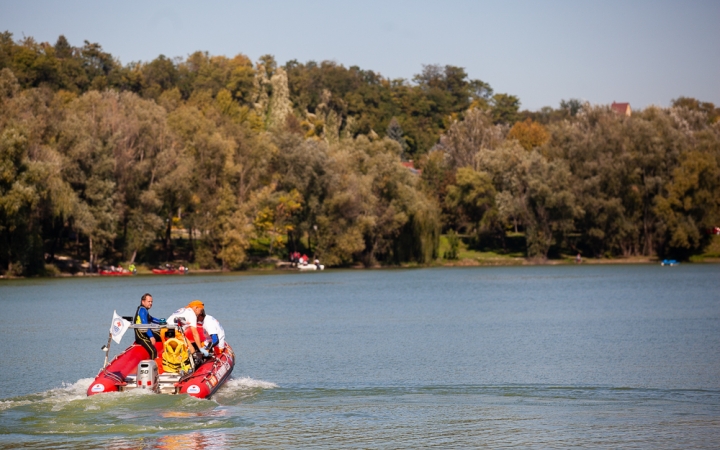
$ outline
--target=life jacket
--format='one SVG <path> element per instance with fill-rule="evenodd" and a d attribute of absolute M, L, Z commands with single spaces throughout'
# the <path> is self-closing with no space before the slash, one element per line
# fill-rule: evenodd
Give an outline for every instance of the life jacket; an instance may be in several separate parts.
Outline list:
<path fill-rule="evenodd" d="M 133 321 L 134 324 L 140 324 L 143 322 L 142 321 L 139 314 L 141 308 L 148 310 L 142 305 L 139 305 L 134 316 Z M 151 319 L 151 316 L 149 315 L 149 311 L 146 313 L 148 314 L 148 318 Z"/>
<path fill-rule="evenodd" d="M 142 329 L 136 328 L 135 330 L 134 328 L 135 340 L 136 343 L 141 343 L 142 341 L 146 341 L 150 338 L 146 335 L 147 329 Z M 133 324 L 142 324 L 142 320 L 140 317 L 140 312 L 141 308 L 146 310 L 148 317 L 149 321 L 152 321 L 152 316 L 150 316 L 149 312 L 142 304 L 139 305 L 133 318 Z"/>
<path fill-rule="evenodd" d="M 181 370 L 188 372 L 191 368 L 187 347 L 184 341 L 173 337 L 166 340 L 164 343 L 163 349 L 162 364 L 164 372 L 168 372 L 177 373 Z"/>

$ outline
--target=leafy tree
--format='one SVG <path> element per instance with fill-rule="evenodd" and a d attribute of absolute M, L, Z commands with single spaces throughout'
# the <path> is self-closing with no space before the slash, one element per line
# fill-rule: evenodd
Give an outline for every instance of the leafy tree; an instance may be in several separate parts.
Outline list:
<path fill-rule="evenodd" d="M 509 131 L 507 135 L 507 139 L 514 139 L 518 141 L 520 145 L 528 151 L 543 145 L 549 140 L 549 134 L 542 125 L 528 118 L 524 121 L 515 123 Z"/>
<path fill-rule="evenodd" d="M 306 234 L 310 235 L 315 233 L 313 226 L 318 224 L 318 218 L 322 213 L 323 205 L 328 195 L 330 181 L 328 173 L 330 163 L 327 142 L 310 139 L 306 140 L 297 134 L 287 131 L 274 135 L 274 143 L 278 148 L 270 163 L 270 169 L 277 179 L 278 189 L 287 192 L 298 191 L 302 197 L 300 203 L 302 208 L 294 214 L 293 228 L 289 234 L 290 251 L 298 251 L 301 245 L 300 238 Z"/>
<path fill-rule="evenodd" d="M 0 137 L 0 219 L 0 232 L 4 237 L 2 246 L 5 251 L 3 257 L 7 264 L 7 272 L 14 274 L 22 274 L 26 269 L 26 265 L 30 262 L 31 257 L 24 248 L 28 243 L 27 235 L 32 227 L 30 221 L 30 212 L 39 200 L 34 184 L 34 176 L 31 164 L 27 159 L 27 139 L 16 129 L 5 129 Z"/>
<path fill-rule="evenodd" d="M 287 242 L 286 239 L 287 235 L 293 231 L 294 227 L 292 220 L 292 216 L 302 208 L 302 199 L 300 193 L 296 190 L 289 192 L 276 192 L 276 185 L 271 185 L 262 189 L 256 193 L 256 197 L 253 202 L 257 204 L 256 208 L 258 209 L 254 221 L 255 229 L 259 236 L 268 238 L 270 243 L 269 252 L 272 255 L 276 249 L 284 248 Z"/>
<path fill-rule="evenodd" d="M 362 136 L 354 140 L 341 141 L 337 147 L 331 149 L 331 158 L 329 191 L 318 219 L 319 252 L 330 265 L 346 264 L 356 259 L 369 266 L 381 261 L 389 262 L 409 259 L 424 262 L 436 256 L 439 236 L 439 225 L 436 208 L 429 199 L 416 188 L 417 178 L 400 164 L 398 144 L 388 139 L 372 142 Z M 395 246 L 395 242 L 406 242 L 401 246 Z"/>
<path fill-rule="evenodd" d="M 504 124 L 511 125 L 519 120 L 519 115 L 518 113 L 520 105 L 520 101 L 518 97 L 507 94 L 498 93 L 498 94 L 493 95 L 491 103 L 492 107 L 492 111 L 493 123 L 498 124 Z"/>
<path fill-rule="evenodd" d="M 492 149 L 498 146 L 504 139 L 505 129 L 499 125 L 493 125 L 491 116 L 488 112 L 477 109 L 473 109 L 467 112 L 464 120 L 454 123 L 441 139 L 436 148 L 444 152 L 451 167 L 457 168 L 466 167 L 476 167 L 475 160 L 477 153 L 485 149 Z"/>
<path fill-rule="evenodd" d="M 449 246 L 449 250 L 447 250 L 443 256 L 445 260 L 446 259 L 453 260 L 458 259 L 458 256 L 460 244 L 460 238 L 454 230 L 450 230 L 447 235 L 447 238 Z"/>
<path fill-rule="evenodd" d="M 486 223 L 486 213 L 495 208 L 495 198 L 496 192 L 491 178 L 488 174 L 476 171 L 470 167 L 463 167 L 457 170 L 455 185 L 449 185 L 447 196 L 445 200 L 449 209 L 455 211 L 460 218 L 460 222 L 468 232 L 479 233 Z"/>
<path fill-rule="evenodd" d="M 91 271 L 95 267 L 98 257 L 107 250 L 111 250 L 117 231 L 118 216 L 115 203 L 117 199 L 114 175 L 114 162 L 111 138 L 112 130 L 108 119 L 117 103 L 117 94 L 109 92 L 104 96 L 97 92 L 90 92 L 73 101 L 68 107 L 69 113 L 62 126 L 63 132 L 58 146 L 66 161 L 63 170 L 63 176 L 70 184 L 79 197 L 79 205 L 72 218 L 74 227 L 88 238 L 88 248 Z"/>
<path fill-rule="evenodd" d="M 9 64 L 22 87 L 36 87 L 44 85 L 56 88 L 60 86 L 60 74 L 58 61 L 55 57 L 55 52 L 53 47 L 48 44 L 37 43 L 33 38 L 29 37 L 24 39 L 16 46 L 10 49 L 11 58 Z"/>
<path fill-rule="evenodd" d="M 62 178 L 60 172 L 60 156 L 42 141 L 44 137 L 56 135 L 56 120 L 50 107 L 53 97 L 51 92 L 46 89 L 34 89 L 19 91 L 18 83 L 11 71 L 4 69 L 0 73 L 0 162 L 0 267 L 6 267 L 8 273 L 28 275 L 44 273 L 44 254 L 48 252 L 50 260 L 54 255 L 55 231 L 59 222 L 75 207 L 76 198 L 73 191 Z M 45 248 L 44 238 L 51 242 L 49 248 Z"/>
<path fill-rule="evenodd" d="M 720 223 L 720 170 L 716 156 L 694 150 L 682 155 L 680 165 L 673 170 L 673 176 L 666 186 L 666 193 L 656 197 L 656 209 L 665 230 L 664 245 L 661 249 L 662 253 L 677 257 L 686 258 L 691 254 L 702 250 L 710 242 L 710 235 L 706 231 Z"/>
<path fill-rule="evenodd" d="M 157 99 L 164 91 L 172 89 L 176 86 L 179 78 L 178 70 L 174 62 L 163 55 L 160 56 L 148 64 L 142 65 L 140 71 L 142 75 L 143 95 L 146 97 Z"/>
<path fill-rule="evenodd" d="M 692 111 L 698 111 L 706 114 L 708 124 L 717 123 L 720 119 L 720 108 L 715 107 L 714 103 L 708 102 L 702 102 L 694 98 L 686 97 L 680 97 L 672 101 L 672 106 L 676 108 L 685 108 Z"/>
<path fill-rule="evenodd" d="M 639 230 L 636 225 L 640 217 L 642 201 L 639 175 L 635 168 L 633 155 L 623 136 L 621 118 L 607 109 L 595 109 L 575 123 L 563 122 L 550 128 L 551 138 L 545 151 L 549 159 L 567 161 L 573 174 L 572 189 L 585 213 L 576 221 L 580 234 L 584 254 L 602 256 L 607 253 L 629 255 L 639 251 Z"/>
<path fill-rule="evenodd" d="M 18 81 L 14 74 L 11 70 L 7 68 L 3 68 L 0 72 L 0 99 L 1 105 L 10 100 L 20 89 Z M 7 111 L 4 115 L 3 119 L 8 119 Z"/>
<path fill-rule="evenodd" d="M 528 152 L 517 144 L 511 141 L 492 151 L 483 151 L 478 154 L 478 166 L 492 177 L 497 193 L 496 199 L 499 217 L 505 222 L 520 221 L 525 231 L 528 256 L 547 258 L 551 246 L 564 244 L 568 233 L 573 230 L 575 220 L 582 212 L 571 189 L 571 173 L 564 161 L 560 160 L 549 161 L 535 150 Z"/>
<path fill-rule="evenodd" d="M 283 68 L 277 68 L 270 81 L 272 88 L 272 94 L 270 98 L 268 117 L 268 128 L 274 128 L 284 126 L 288 115 L 292 114 L 292 105 L 289 98 L 289 94 L 287 76 Z"/>
<path fill-rule="evenodd" d="M 575 98 L 567 100 L 561 100 L 560 105 L 560 109 L 565 112 L 566 112 L 568 116 L 573 117 L 577 115 L 581 110 L 583 106 L 583 102 L 580 100 Z"/>
<path fill-rule="evenodd" d="M 55 53 L 57 57 L 63 59 L 70 58 L 73 56 L 74 50 L 64 35 L 60 35 L 57 40 L 55 46 L 54 44 Z"/>
<path fill-rule="evenodd" d="M 237 211 L 236 198 L 226 184 L 227 180 L 223 175 L 226 164 L 230 162 L 229 158 L 233 153 L 233 142 L 217 130 L 215 122 L 196 106 L 182 106 L 168 116 L 168 124 L 177 137 L 183 153 L 179 158 L 176 175 L 184 178 L 185 186 L 169 186 L 165 194 L 179 203 L 167 204 L 164 212 L 166 224 L 165 248 L 171 258 L 171 220 L 178 207 L 184 207 L 186 213 L 184 220 L 191 231 L 195 229 L 201 237 L 201 245 L 210 250 L 213 256 L 219 255 L 223 247 L 223 230 L 223 226 Z M 187 204 L 182 204 L 185 194 L 174 189 L 185 189 L 188 193 L 189 197 Z M 205 260 L 203 265 L 208 268 L 214 265 L 213 260 Z M 213 113 L 209 103 L 197 105 L 208 109 L 208 113 Z M 185 170 L 189 178 L 183 177 Z M 233 252 L 235 256 L 241 253 Z"/>

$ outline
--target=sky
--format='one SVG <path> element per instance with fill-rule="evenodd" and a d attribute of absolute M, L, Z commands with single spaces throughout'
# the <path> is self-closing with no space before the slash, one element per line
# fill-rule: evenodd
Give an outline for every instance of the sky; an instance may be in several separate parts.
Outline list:
<path fill-rule="evenodd" d="M 519 96 L 522 109 L 537 110 L 545 106 L 558 107 L 561 100 L 575 98 L 595 104 L 629 102 L 634 110 L 652 105 L 667 106 L 680 95 L 720 104 L 720 1 L 612 0 L 505 0 L 501 1 L 465 0 L 362 1 L 328 0 L 200 1 L 0 0 L 0 31 L 10 31 L 16 40 L 26 37 L 54 44 L 61 33 L 75 46 L 82 46 L 85 40 L 97 43 L 125 64 L 135 61 L 150 61 L 160 55 L 183 58 L 198 50 L 230 57 L 242 52 L 253 60 L 270 53 L 281 64 L 294 59 L 301 62 L 330 60 L 347 67 L 354 66 L 381 73 L 385 78 L 411 80 L 427 63 L 464 67 L 470 78 L 488 82 L 496 92 Z"/>

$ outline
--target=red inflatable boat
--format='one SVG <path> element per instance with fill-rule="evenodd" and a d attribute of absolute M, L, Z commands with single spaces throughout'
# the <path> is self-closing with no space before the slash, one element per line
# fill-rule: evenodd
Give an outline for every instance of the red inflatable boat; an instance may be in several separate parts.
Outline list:
<path fill-rule="evenodd" d="M 132 272 L 128 271 L 120 272 L 122 271 L 101 270 L 100 272 L 99 270 L 99 275 L 104 276 L 132 276 L 133 274 Z"/>
<path fill-rule="evenodd" d="M 168 267 L 166 268 L 158 268 L 152 269 L 152 274 L 173 275 L 180 275 L 187 274 L 190 270 L 186 267 L 177 268 Z"/>
<path fill-rule="evenodd" d="M 88 389 L 87 396 L 108 392 L 125 391 L 138 388 L 147 389 L 160 394 L 186 394 L 199 398 L 209 398 L 227 381 L 234 367 L 235 361 L 235 355 L 228 343 L 223 350 L 215 349 L 213 353 L 199 365 L 186 373 L 163 372 L 155 360 L 149 359 L 149 353 L 141 346 L 134 343 L 118 355 L 108 364 L 106 363 Z M 162 358 L 163 346 L 162 342 L 156 342 L 156 347 L 158 355 L 158 360 Z M 109 344 L 104 349 L 109 352 Z"/>

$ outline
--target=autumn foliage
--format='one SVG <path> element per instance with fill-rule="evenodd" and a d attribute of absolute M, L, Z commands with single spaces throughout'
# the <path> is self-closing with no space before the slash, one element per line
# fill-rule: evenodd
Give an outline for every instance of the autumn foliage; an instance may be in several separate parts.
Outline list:
<path fill-rule="evenodd" d="M 603 106 L 571 100 L 537 112 L 520 111 L 518 97 L 495 93 L 487 83 L 469 78 L 462 67 L 428 65 L 412 80 L 389 80 L 372 71 L 325 62 L 290 62 L 280 67 L 270 55 L 253 62 L 241 54 L 231 58 L 196 52 L 184 59 L 157 58 L 153 61 L 123 65 L 94 42 L 73 48 L 62 35 L 54 45 L 27 38 L 16 42 L 8 32 L 0 34 L 0 273 L 29 275 L 45 273 L 57 265 L 69 270 L 96 270 L 99 266 L 131 261 L 150 265 L 179 259 L 195 267 L 233 269 L 284 258 L 294 250 L 318 256 L 328 266 L 429 263 L 437 259 L 440 233 L 460 234 L 471 245 L 506 250 L 510 233 L 524 237 L 526 255 L 544 258 L 578 250 L 590 256 L 669 255 L 684 258 L 702 251 L 711 237 L 706 231 L 720 224 L 720 132 L 718 109 L 710 103 L 679 97 L 671 108 L 651 107 L 623 117 Z M 80 268 L 62 261 L 86 261 Z"/>

